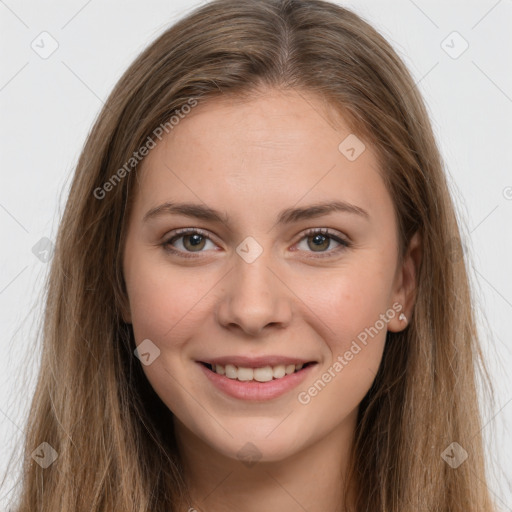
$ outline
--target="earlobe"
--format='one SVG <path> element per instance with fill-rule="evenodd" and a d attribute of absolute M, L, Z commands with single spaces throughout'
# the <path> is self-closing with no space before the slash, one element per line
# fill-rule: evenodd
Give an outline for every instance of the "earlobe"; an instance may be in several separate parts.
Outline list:
<path fill-rule="evenodd" d="M 395 302 L 392 309 L 395 313 L 393 317 L 388 322 L 387 330 L 393 332 L 399 332 L 405 329 L 408 325 L 409 321 L 408 317 L 404 311 L 406 310 L 401 302 Z"/>
<path fill-rule="evenodd" d="M 393 296 L 393 300 L 401 306 L 400 313 L 388 323 L 388 331 L 397 332 L 401 331 L 407 327 L 413 311 L 415 302 L 422 251 L 422 241 L 420 233 L 416 232 L 411 238 L 409 245 L 400 268 L 398 270 L 395 282 L 395 290 Z"/>

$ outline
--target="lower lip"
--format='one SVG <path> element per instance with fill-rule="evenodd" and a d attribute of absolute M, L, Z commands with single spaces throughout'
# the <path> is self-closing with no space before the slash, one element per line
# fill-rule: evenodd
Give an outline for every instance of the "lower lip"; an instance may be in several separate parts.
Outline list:
<path fill-rule="evenodd" d="M 266 382 L 249 381 L 245 382 L 225 377 L 210 370 L 202 364 L 198 363 L 203 372 L 212 384 L 227 395 L 238 399 L 258 401 L 270 400 L 278 397 L 293 389 L 303 382 L 310 373 L 316 364 L 311 364 L 304 368 L 298 371 L 281 378 Z"/>

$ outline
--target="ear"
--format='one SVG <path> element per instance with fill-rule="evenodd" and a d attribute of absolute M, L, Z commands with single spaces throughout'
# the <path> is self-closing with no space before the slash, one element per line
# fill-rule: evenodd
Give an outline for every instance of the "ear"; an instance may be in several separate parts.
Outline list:
<path fill-rule="evenodd" d="M 422 241 L 420 233 L 416 232 L 411 239 L 402 262 L 397 270 L 394 282 L 392 297 L 393 310 L 397 311 L 395 317 L 388 322 L 388 330 L 392 332 L 399 332 L 406 328 L 411 318 L 416 298 L 419 269 L 421 263 L 422 253 Z"/>

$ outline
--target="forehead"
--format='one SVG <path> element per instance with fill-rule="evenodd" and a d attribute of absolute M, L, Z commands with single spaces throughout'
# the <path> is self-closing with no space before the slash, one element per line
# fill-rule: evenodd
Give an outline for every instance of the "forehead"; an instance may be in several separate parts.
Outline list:
<path fill-rule="evenodd" d="M 328 111 L 330 106 L 314 95 L 293 91 L 271 91 L 248 99 L 231 98 L 213 99 L 197 106 L 174 127 L 146 157 L 139 172 L 136 204 L 150 206 L 172 199 L 200 201 L 219 209 L 251 210 L 260 214 L 298 203 L 310 203 L 330 199 L 341 199 L 355 203 L 378 214 L 392 206 L 384 184 L 375 154 L 370 143 L 357 137 L 343 118 Z"/>

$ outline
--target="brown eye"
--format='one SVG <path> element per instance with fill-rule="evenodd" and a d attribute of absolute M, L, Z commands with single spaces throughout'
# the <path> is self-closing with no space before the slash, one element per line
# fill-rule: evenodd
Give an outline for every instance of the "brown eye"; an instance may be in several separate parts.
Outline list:
<path fill-rule="evenodd" d="M 321 253 L 325 253 L 326 257 L 337 254 L 341 251 L 351 246 L 350 243 L 339 236 L 332 233 L 327 229 L 313 229 L 306 232 L 302 240 L 306 240 L 306 248 L 300 250 L 305 250 L 306 252 Z M 338 245 L 332 248 L 333 242 Z M 322 254 L 316 257 L 324 257 L 324 255 Z"/>
<path fill-rule="evenodd" d="M 199 251 L 203 249 L 205 244 L 206 239 L 201 235 L 196 233 L 194 234 L 182 236 L 183 240 L 183 245 L 187 250 L 194 251 Z"/>
<path fill-rule="evenodd" d="M 208 241 L 214 245 L 208 235 L 197 229 L 191 229 L 179 231 L 162 244 L 165 249 L 170 252 L 187 257 L 192 253 L 202 253 Z"/>
<path fill-rule="evenodd" d="M 318 249 L 321 251 L 328 249 L 332 239 L 326 235 L 320 234 L 315 235 L 307 237 L 308 241 L 308 247 L 315 251 Z"/>

